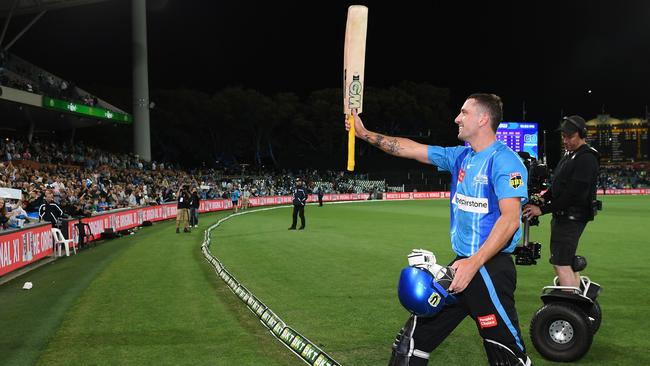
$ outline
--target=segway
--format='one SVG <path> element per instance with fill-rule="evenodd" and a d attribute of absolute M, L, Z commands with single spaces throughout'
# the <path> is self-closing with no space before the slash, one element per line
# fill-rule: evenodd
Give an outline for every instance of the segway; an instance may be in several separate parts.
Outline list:
<path fill-rule="evenodd" d="M 541 299 L 544 304 L 536 313 L 531 321 L 530 334 L 533 345 L 542 356 L 549 360 L 559 362 L 569 362 L 578 360 L 586 354 L 590 348 L 594 337 L 600 326 L 602 319 L 602 313 L 597 298 L 602 290 L 601 286 L 585 276 L 580 276 L 580 287 L 560 286 L 557 275 L 553 281 L 553 286 L 547 286 L 542 289 Z M 575 256 L 572 268 L 576 273 L 586 268 L 586 260 L 580 256 Z"/>

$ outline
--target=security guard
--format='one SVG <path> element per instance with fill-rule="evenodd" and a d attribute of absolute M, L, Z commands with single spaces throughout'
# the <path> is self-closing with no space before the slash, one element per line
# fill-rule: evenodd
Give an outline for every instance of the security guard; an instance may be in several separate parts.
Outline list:
<path fill-rule="evenodd" d="M 305 222 L 304 209 L 308 196 L 306 189 L 303 186 L 301 178 L 296 178 L 296 187 L 293 196 L 293 204 L 292 225 L 287 230 L 296 230 L 297 218 L 299 214 L 301 221 L 301 225 L 298 230 L 304 230 L 305 226 Z"/>
<path fill-rule="evenodd" d="M 527 218 L 531 218 L 552 212 L 550 248 L 551 252 L 550 263 L 553 265 L 561 286 L 579 287 L 580 280 L 579 273 L 574 271 L 572 267 L 579 239 L 588 221 L 593 220 L 597 208 L 596 189 L 599 167 L 599 153 L 585 142 L 587 132 L 585 120 L 579 116 L 575 115 L 564 118 L 559 128 L 566 153 L 556 167 L 550 187 L 541 198 L 543 203 L 540 207 L 530 204 L 524 207 L 523 215 Z"/>

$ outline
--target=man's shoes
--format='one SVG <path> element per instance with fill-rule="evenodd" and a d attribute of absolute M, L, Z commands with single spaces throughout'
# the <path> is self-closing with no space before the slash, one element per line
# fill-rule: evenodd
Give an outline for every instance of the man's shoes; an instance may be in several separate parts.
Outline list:
<path fill-rule="evenodd" d="M 180 233 L 179 228 L 176 228 L 176 233 Z"/>
<path fill-rule="evenodd" d="M 184 231 L 185 232 L 189 232 L 189 229 L 188 228 L 184 228 L 183 232 Z"/>
<path fill-rule="evenodd" d="M 305 228 L 306 227 L 302 226 L 297 230 L 304 230 Z"/>
<path fill-rule="evenodd" d="M 288 230 L 296 230 L 296 227 L 292 227 L 294 226 L 290 227 L 289 226 Z"/>

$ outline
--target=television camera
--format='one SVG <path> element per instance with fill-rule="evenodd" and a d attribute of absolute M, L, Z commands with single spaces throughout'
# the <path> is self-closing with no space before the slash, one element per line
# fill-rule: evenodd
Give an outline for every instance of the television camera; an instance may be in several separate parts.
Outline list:
<path fill-rule="evenodd" d="M 547 189 L 549 173 L 548 168 L 545 164 L 540 162 L 536 159 L 526 152 L 518 152 L 528 172 L 528 203 L 536 205 L 541 205 L 541 201 L 540 196 L 542 192 Z M 522 221 L 524 225 L 523 232 L 524 238 L 522 246 L 517 246 L 513 253 L 515 256 L 515 263 L 518 265 L 532 265 L 537 264 L 537 259 L 541 258 L 541 243 L 537 242 L 531 242 L 529 239 L 530 226 L 539 226 L 539 218 L 535 217 L 529 220 L 522 216 Z"/>

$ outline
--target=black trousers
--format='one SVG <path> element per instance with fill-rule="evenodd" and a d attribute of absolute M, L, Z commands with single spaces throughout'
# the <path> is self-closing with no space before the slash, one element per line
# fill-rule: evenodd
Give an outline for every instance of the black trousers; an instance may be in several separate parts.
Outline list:
<path fill-rule="evenodd" d="M 446 305 L 439 313 L 432 317 L 417 317 L 413 336 L 415 349 L 429 353 L 442 343 L 451 332 L 469 315 L 473 319 L 480 335 L 484 339 L 489 339 L 503 344 L 519 355 L 525 355 L 525 348 L 522 339 L 515 307 L 514 294 L 516 286 L 516 271 L 511 255 L 500 253 L 492 258 L 478 271 L 465 290 L 455 297 L 459 300 L 453 305 Z M 413 365 L 426 364 L 426 360 L 421 359 L 413 362 Z"/>
<path fill-rule="evenodd" d="M 192 208 L 194 207 L 190 208 L 190 216 L 189 221 L 190 219 L 190 225 L 198 225 L 198 208 Z"/>
<path fill-rule="evenodd" d="M 293 208 L 292 219 L 292 223 L 291 227 L 295 229 L 297 222 L 297 217 L 299 214 L 301 221 L 301 227 L 304 228 L 305 226 L 304 206 L 302 205 L 294 205 Z"/>

